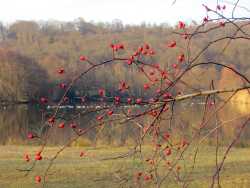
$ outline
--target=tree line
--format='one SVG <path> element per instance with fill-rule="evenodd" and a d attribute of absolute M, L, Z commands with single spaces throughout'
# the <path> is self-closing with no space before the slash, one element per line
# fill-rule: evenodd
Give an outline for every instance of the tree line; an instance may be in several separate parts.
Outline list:
<path fill-rule="evenodd" d="M 22 21 L 18 21 L 9 25 L 0 24 L 0 61 L 1 65 L 0 74 L 0 101 L 26 101 L 36 100 L 43 96 L 47 96 L 52 100 L 58 100 L 63 92 L 57 85 L 62 82 L 69 83 L 73 76 L 81 72 L 87 68 L 88 64 L 80 61 L 79 58 L 82 54 L 95 62 L 106 60 L 112 57 L 112 51 L 109 46 L 112 43 L 122 43 L 125 47 L 125 51 L 119 52 L 119 56 L 127 56 L 144 43 L 148 43 L 156 51 L 156 56 L 150 57 L 145 57 L 145 61 L 151 62 L 167 69 L 175 64 L 178 60 L 179 51 L 187 52 L 184 48 L 184 41 L 179 39 L 177 26 L 169 26 L 168 24 L 154 25 L 145 24 L 137 25 L 124 25 L 121 21 L 117 20 L 111 23 L 93 23 L 87 22 L 82 19 L 78 19 L 71 22 L 62 22 L 50 21 L 44 22 Z M 210 42 L 226 35 L 232 35 L 237 29 L 230 24 L 205 34 L 200 32 L 189 45 L 190 54 L 197 55 L 199 51 L 205 48 L 205 51 L 198 58 L 197 63 L 211 61 L 215 60 L 234 67 L 246 75 L 250 76 L 250 67 L 248 54 L 250 47 L 246 40 L 238 40 L 228 44 L 228 41 L 221 41 L 211 48 L 206 48 Z M 72 96 L 79 96 L 94 95 L 99 88 L 105 88 L 111 96 L 116 95 L 118 91 L 119 83 L 125 80 L 130 87 L 130 95 L 137 96 L 146 96 L 154 91 L 145 91 L 143 85 L 147 80 L 142 74 L 138 74 L 138 70 L 134 68 L 127 69 L 128 64 L 114 63 L 108 68 L 98 69 L 77 82 L 70 94 Z M 187 92 L 192 89 L 197 90 L 209 88 L 213 79 L 217 87 L 221 87 L 230 82 L 231 86 L 242 84 L 241 80 L 237 80 L 234 76 L 229 76 L 231 73 L 224 70 L 220 67 L 212 66 L 207 67 L 203 66 L 195 69 L 189 72 L 184 78 L 185 82 L 178 85 L 173 92 L 183 91 Z M 179 47 L 170 51 L 166 47 L 168 42 L 174 39 L 175 39 Z M 65 68 L 65 76 L 61 77 L 55 73 L 58 68 Z M 193 22 L 185 28 L 191 32 L 195 30 L 197 24 Z M 204 26 L 204 31 L 216 26 L 217 23 L 209 23 Z M 227 45 L 231 46 L 223 51 L 223 48 Z M 250 30 L 248 25 L 244 30 Z M 172 73 L 171 77 L 176 76 Z M 245 24 L 243 21 L 239 24 Z M 192 84 L 192 88 L 188 87 Z"/>

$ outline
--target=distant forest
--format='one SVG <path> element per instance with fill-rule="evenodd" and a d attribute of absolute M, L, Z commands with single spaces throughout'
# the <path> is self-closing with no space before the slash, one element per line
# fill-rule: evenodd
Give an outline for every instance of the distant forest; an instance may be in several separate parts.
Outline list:
<path fill-rule="evenodd" d="M 78 58 L 82 55 L 86 56 L 94 62 L 98 62 L 112 58 L 112 51 L 109 46 L 112 43 L 120 43 L 124 44 L 125 50 L 118 53 L 120 57 L 128 57 L 140 46 L 147 42 L 155 51 L 157 56 L 149 57 L 145 57 L 144 60 L 160 66 L 167 69 L 177 62 L 177 58 L 180 53 L 186 53 L 187 40 L 184 40 L 174 32 L 178 32 L 177 26 L 172 27 L 167 24 L 157 25 L 149 25 L 145 24 L 137 25 L 124 25 L 121 21 L 117 20 L 111 23 L 92 23 L 86 22 L 82 19 L 78 19 L 72 22 L 62 22 L 50 21 L 46 22 L 18 21 L 10 25 L 0 24 L 0 101 L 13 101 L 36 100 L 43 96 L 47 96 L 50 100 L 58 100 L 63 92 L 57 85 L 62 82 L 69 83 L 71 79 L 89 66 L 86 62 L 81 62 Z M 135 67 L 128 68 L 126 63 L 113 62 L 109 67 L 99 68 L 87 75 L 76 83 L 70 95 L 77 96 L 95 95 L 95 91 L 99 88 L 105 88 L 110 96 L 117 94 L 120 81 L 126 81 L 130 87 L 130 95 L 137 96 L 146 96 L 158 89 L 145 92 L 142 85 L 148 80 L 142 75 L 137 73 L 139 70 Z M 245 40 L 235 40 L 228 44 L 228 40 L 223 40 L 213 45 L 213 44 L 197 59 L 196 63 L 203 62 L 214 61 L 226 64 L 232 66 L 250 78 L 250 62 L 249 64 L 250 43 Z M 233 87 L 243 83 L 228 71 L 219 67 L 211 66 L 198 67 L 189 72 L 183 79 L 184 83 L 177 85 L 173 93 L 180 92 L 190 92 L 190 90 L 208 89 L 213 79 L 216 88 Z M 195 56 L 212 41 L 224 36 L 230 36 L 235 32 L 236 28 L 229 23 L 224 27 L 220 27 L 208 33 L 196 35 L 190 44 L 190 52 L 191 58 Z M 168 42 L 176 39 L 177 44 L 177 48 L 169 50 L 166 46 Z M 194 22 L 187 26 L 187 32 L 192 32 L 198 25 Z M 62 66 L 65 70 L 65 76 L 59 76 L 56 72 Z M 207 30 L 211 27 L 215 27 L 217 23 L 209 23 L 200 30 Z M 243 28 L 250 33 L 250 25 Z M 175 77 L 174 73 L 168 76 Z M 225 45 L 230 45 L 224 50 Z M 187 86 L 192 84 L 192 88 Z M 243 22 L 238 24 L 246 24 Z"/>

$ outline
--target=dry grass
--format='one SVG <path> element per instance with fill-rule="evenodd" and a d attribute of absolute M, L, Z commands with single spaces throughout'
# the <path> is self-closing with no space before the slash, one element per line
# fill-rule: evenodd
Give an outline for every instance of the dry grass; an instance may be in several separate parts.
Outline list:
<path fill-rule="evenodd" d="M 121 177 L 123 176 L 131 178 L 132 174 L 138 169 L 144 168 L 143 167 L 138 159 L 121 159 L 102 161 L 96 159 L 118 155 L 127 151 L 127 148 L 123 147 L 100 147 L 96 148 L 70 147 L 63 152 L 55 162 L 50 171 L 47 187 L 52 188 L 92 188 L 119 187 L 119 183 L 115 182 Z M 42 160 L 30 174 L 28 177 L 24 177 L 22 172 L 17 171 L 18 168 L 24 168 L 30 165 L 23 160 L 23 154 L 26 152 L 33 154 L 39 149 L 38 147 L 18 146 L 0 146 L 0 188 L 27 188 L 42 187 L 34 182 L 34 176 L 43 174 L 48 162 L 47 160 Z M 221 182 L 222 187 L 231 188 L 246 188 L 250 187 L 250 148 L 234 148 L 227 159 L 222 173 Z M 195 170 L 192 176 L 193 181 L 191 183 L 189 187 L 196 188 L 209 187 L 211 180 L 211 176 L 214 171 L 215 157 L 215 148 L 204 146 L 199 153 Z M 181 172 L 182 173 L 189 170 L 192 160 L 188 153 L 186 156 L 185 162 L 181 162 L 182 167 Z M 55 147 L 50 147 L 46 149 L 46 157 L 50 157 L 59 149 Z M 162 187 L 181 187 L 172 178 Z M 133 181 L 130 181 L 123 184 L 123 187 L 135 187 Z M 88 156 L 83 158 L 79 157 L 79 153 L 84 150 L 88 152 Z M 113 173 L 120 169 L 125 169 L 123 173 Z M 153 184 L 149 184 L 143 187 L 153 187 Z M 222 151 L 219 156 L 222 157 Z M 167 170 L 165 167 L 162 171 Z M 149 151 L 147 147 L 145 151 Z"/>

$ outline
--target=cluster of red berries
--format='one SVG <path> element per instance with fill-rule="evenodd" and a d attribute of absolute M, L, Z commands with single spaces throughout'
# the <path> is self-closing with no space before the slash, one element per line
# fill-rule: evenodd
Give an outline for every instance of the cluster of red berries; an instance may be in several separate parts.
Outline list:
<path fill-rule="evenodd" d="M 122 44 L 110 44 L 110 48 L 111 47 L 113 51 L 123 50 L 124 49 L 124 45 Z"/>

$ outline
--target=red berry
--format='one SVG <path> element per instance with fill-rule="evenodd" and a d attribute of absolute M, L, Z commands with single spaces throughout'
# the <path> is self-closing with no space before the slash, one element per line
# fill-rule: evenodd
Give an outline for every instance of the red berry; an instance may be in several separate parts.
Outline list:
<path fill-rule="evenodd" d="M 164 154 L 167 156 L 171 155 L 171 153 L 172 153 L 170 148 L 166 148 L 164 151 Z"/>
<path fill-rule="evenodd" d="M 182 35 L 185 40 L 188 39 L 188 35 L 189 34 L 185 33 Z"/>
<path fill-rule="evenodd" d="M 138 50 L 138 52 L 142 52 L 143 51 L 143 47 L 139 47 Z"/>
<path fill-rule="evenodd" d="M 144 180 L 147 181 L 151 180 L 153 178 L 152 174 L 150 175 L 146 175 L 144 176 Z"/>
<path fill-rule="evenodd" d="M 151 116 L 156 117 L 158 114 L 156 110 L 152 110 L 150 113 L 150 115 L 153 115 Z"/>
<path fill-rule="evenodd" d="M 36 182 L 39 183 L 41 182 L 41 177 L 40 176 L 36 176 L 35 179 Z"/>
<path fill-rule="evenodd" d="M 115 96 L 115 102 L 118 103 L 120 102 L 120 97 L 119 96 Z"/>
<path fill-rule="evenodd" d="M 66 84 L 64 83 L 60 83 L 59 86 L 61 89 L 65 89 L 66 88 Z"/>
<path fill-rule="evenodd" d="M 28 133 L 27 137 L 29 138 L 27 139 L 33 139 L 34 137 L 33 133 Z"/>
<path fill-rule="evenodd" d="M 208 16 L 207 16 L 203 18 L 203 22 L 206 23 L 208 22 Z"/>
<path fill-rule="evenodd" d="M 172 98 L 172 97 L 171 93 L 164 93 L 163 96 L 164 99 L 168 99 Z"/>
<path fill-rule="evenodd" d="M 69 97 L 64 97 L 63 100 L 64 102 L 68 102 L 69 101 Z"/>
<path fill-rule="evenodd" d="M 145 50 L 143 51 L 142 52 L 143 55 L 147 55 L 149 53 Z"/>
<path fill-rule="evenodd" d="M 150 47 L 146 42 L 144 45 L 144 48 L 148 50 L 149 48 L 150 50 Z"/>
<path fill-rule="evenodd" d="M 178 66 L 178 65 L 174 63 L 173 65 L 172 63 L 172 66 L 175 70 Z"/>
<path fill-rule="evenodd" d="M 42 97 L 41 96 L 40 101 L 42 104 L 46 104 L 48 101 L 48 99 L 44 97 Z"/>
<path fill-rule="evenodd" d="M 170 138 L 170 134 L 166 132 L 166 133 L 163 134 L 163 138 L 166 140 L 168 140 Z"/>
<path fill-rule="evenodd" d="M 136 99 L 136 103 L 139 104 L 143 103 L 142 102 L 142 100 L 143 99 L 140 98 Z"/>
<path fill-rule="evenodd" d="M 185 29 L 185 23 L 181 21 L 180 20 L 178 25 L 179 29 Z"/>
<path fill-rule="evenodd" d="M 167 79 L 167 75 L 168 76 L 166 71 L 162 71 L 161 73 L 162 79 L 165 79 L 163 80 Z"/>
<path fill-rule="evenodd" d="M 130 115 L 132 111 L 131 109 L 128 109 L 127 112 L 128 115 Z"/>
<path fill-rule="evenodd" d="M 188 141 L 184 140 L 181 142 L 181 147 L 185 147 L 185 146 L 189 145 Z"/>
<path fill-rule="evenodd" d="M 48 123 L 51 124 L 55 123 L 55 119 L 56 118 L 52 117 L 48 119 Z"/>
<path fill-rule="evenodd" d="M 99 121 L 100 121 L 104 118 L 103 117 L 102 115 L 98 116 L 95 118 Z"/>
<path fill-rule="evenodd" d="M 65 126 L 64 122 L 63 122 L 59 124 L 58 127 L 59 128 L 64 128 Z"/>
<path fill-rule="evenodd" d="M 161 89 L 159 87 L 156 91 L 156 93 L 159 93 L 157 94 L 161 93 Z"/>
<path fill-rule="evenodd" d="M 79 60 L 80 58 L 80 61 L 86 61 L 87 60 L 86 56 L 80 56 Z"/>
<path fill-rule="evenodd" d="M 144 84 L 144 89 L 146 90 L 150 88 L 149 84 Z"/>
<path fill-rule="evenodd" d="M 112 112 L 114 111 L 110 110 L 106 113 L 110 116 L 114 113 Z"/>
<path fill-rule="evenodd" d="M 128 102 L 130 104 L 132 101 L 131 97 L 130 99 L 129 97 L 127 100 L 127 104 Z"/>
<path fill-rule="evenodd" d="M 127 90 L 125 89 L 129 89 L 129 86 L 125 83 L 127 82 L 121 81 L 123 82 L 120 82 L 119 86 L 119 90 L 122 91 Z"/>
<path fill-rule="evenodd" d="M 80 153 L 80 157 L 82 157 L 86 155 L 86 152 L 82 151 Z"/>
<path fill-rule="evenodd" d="M 65 70 L 63 68 L 59 68 L 61 69 L 58 69 L 57 73 L 58 71 L 58 74 L 63 74 Z"/>
<path fill-rule="evenodd" d="M 40 160 L 38 161 L 42 160 L 42 157 L 39 153 L 35 155 L 35 160 Z"/>
<path fill-rule="evenodd" d="M 169 48 L 173 48 L 176 47 L 176 41 L 173 41 L 169 43 L 168 46 Z"/>
<path fill-rule="evenodd" d="M 105 90 L 103 89 L 99 89 L 98 92 L 101 97 L 105 96 Z"/>
<path fill-rule="evenodd" d="M 118 46 L 116 45 L 114 45 L 113 49 L 114 51 L 118 51 Z"/>
<path fill-rule="evenodd" d="M 179 62 L 183 62 L 185 60 L 185 56 L 186 55 L 182 54 L 178 56 L 178 60 Z"/>
<path fill-rule="evenodd" d="M 70 123 L 70 127 L 73 129 L 74 129 L 78 126 L 74 123 Z"/>
<path fill-rule="evenodd" d="M 138 176 L 142 176 L 143 173 L 141 172 L 139 172 L 135 175 Z"/>
<path fill-rule="evenodd" d="M 124 49 L 124 45 L 123 44 L 119 44 L 118 47 L 120 49 Z"/>
<path fill-rule="evenodd" d="M 31 161 L 30 160 L 30 156 L 27 154 L 24 155 L 24 160 L 27 162 Z"/>
<path fill-rule="evenodd" d="M 225 26 L 225 22 L 221 22 L 219 23 L 221 27 L 224 27 Z"/>
<path fill-rule="evenodd" d="M 151 50 L 149 52 L 150 55 L 155 55 L 155 51 Z"/>
<path fill-rule="evenodd" d="M 134 62 L 133 61 L 129 59 L 128 61 L 127 59 L 127 64 L 130 65 Z"/>

